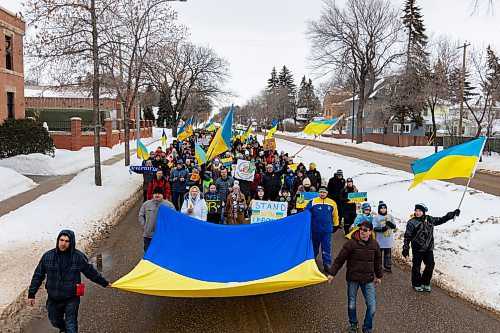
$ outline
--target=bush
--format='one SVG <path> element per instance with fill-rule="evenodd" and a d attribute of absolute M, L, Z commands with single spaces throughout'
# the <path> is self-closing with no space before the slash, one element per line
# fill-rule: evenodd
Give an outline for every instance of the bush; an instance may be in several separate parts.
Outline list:
<path fill-rule="evenodd" d="M 41 125 L 30 119 L 7 119 L 0 126 L 0 158 L 5 158 L 22 154 L 41 153 L 54 156 L 55 152 L 55 149 L 53 141 L 47 130 Z"/>

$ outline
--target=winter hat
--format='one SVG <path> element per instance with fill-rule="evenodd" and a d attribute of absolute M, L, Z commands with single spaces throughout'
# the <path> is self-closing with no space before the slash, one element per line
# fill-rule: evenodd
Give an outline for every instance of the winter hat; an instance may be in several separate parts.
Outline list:
<path fill-rule="evenodd" d="M 367 202 L 366 202 L 362 204 L 361 209 L 363 213 L 366 210 L 371 210 L 371 205 Z"/>
<path fill-rule="evenodd" d="M 309 166 L 313 168 L 316 168 L 316 165 L 313 161 L 312 164 L 311 162 Z"/>
<path fill-rule="evenodd" d="M 340 175 L 343 176 L 343 170 L 342 169 L 338 169 L 336 173 L 336 175 Z"/>
<path fill-rule="evenodd" d="M 181 164 L 182 165 L 183 164 L 183 160 L 182 159 L 178 159 L 176 163 L 177 164 Z"/>
<path fill-rule="evenodd" d="M 266 167 L 266 169 L 270 167 L 274 169 L 273 165 L 272 164 L 268 164 Z"/>
<path fill-rule="evenodd" d="M 154 151 L 150 151 L 149 154 L 150 156 L 155 154 L 155 152 Z"/>
<path fill-rule="evenodd" d="M 154 194 L 160 194 L 164 195 L 164 191 L 162 187 L 158 186 L 154 188 L 153 193 Z"/>
<path fill-rule="evenodd" d="M 320 186 L 318 190 L 318 192 L 324 192 L 328 193 L 328 191 L 326 187 L 324 186 Z"/>
<path fill-rule="evenodd" d="M 353 183 L 353 179 L 351 178 L 347 178 L 346 181 L 348 184 L 349 182 Z"/>
<path fill-rule="evenodd" d="M 264 188 L 262 186 L 258 186 L 256 190 L 258 192 L 260 190 L 264 191 Z"/>
<path fill-rule="evenodd" d="M 306 186 L 311 186 L 311 180 L 310 182 L 309 178 L 305 178 L 303 181 L 303 185 Z"/>
<path fill-rule="evenodd" d="M 379 212 L 381 208 L 383 208 L 387 209 L 387 205 L 382 201 L 379 201 L 378 208 Z"/>
<path fill-rule="evenodd" d="M 429 210 L 428 209 L 425 204 L 421 203 L 419 203 L 415 205 L 415 210 L 417 210 L 417 209 L 423 212 L 424 213 L 425 213 Z"/>
<path fill-rule="evenodd" d="M 371 230 L 373 230 L 373 226 L 371 222 L 367 220 L 363 221 L 362 224 L 361 222 L 359 226 L 361 227 L 365 227 Z"/>

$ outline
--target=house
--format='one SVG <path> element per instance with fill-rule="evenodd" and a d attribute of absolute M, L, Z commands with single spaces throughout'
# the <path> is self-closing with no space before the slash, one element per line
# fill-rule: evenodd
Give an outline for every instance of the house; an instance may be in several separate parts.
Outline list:
<path fill-rule="evenodd" d="M 0 36 L 0 123 L 6 119 L 21 118 L 25 118 L 24 90 L 23 47 L 23 37 L 25 34 L 25 22 L 17 15 L 0 6 L 0 27 L 2 32 Z"/>
<path fill-rule="evenodd" d="M 352 91 L 344 90 L 334 90 L 326 93 L 323 102 L 323 116 L 327 119 L 332 119 L 338 117 L 344 113 L 346 100 L 352 95 Z"/>

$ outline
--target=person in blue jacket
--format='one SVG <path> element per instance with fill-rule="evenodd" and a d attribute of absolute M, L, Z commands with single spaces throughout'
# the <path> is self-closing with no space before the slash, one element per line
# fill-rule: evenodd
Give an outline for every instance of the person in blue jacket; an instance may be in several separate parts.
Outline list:
<path fill-rule="evenodd" d="M 367 221 L 368 221 L 373 224 L 373 217 L 371 214 L 371 205 L 367 202 L 366 202 L 362 204 L 361 209 L 362 213 L 357 215 L 357 216 L 352 226 L 353 227 L 359 226 L 362 222 Z"/>
<path fill-rule="evenodd" d="M 315 259 L 319 253 L 320 244 L 322 251 L 322 258 L 324 271 L 327 273 L 332 263 L 331 252 L 331 241 L 332 233 L 336 232 L 339 226 L 339 221 L 337 205 L 332 199 L 327 198 L 328 192 L 326 186 L 321 186 L 318 191 L 319 192 L 319 196 L 309 201 L 305 209 L 311 213 L 311 226 L 313 247 Z"/>

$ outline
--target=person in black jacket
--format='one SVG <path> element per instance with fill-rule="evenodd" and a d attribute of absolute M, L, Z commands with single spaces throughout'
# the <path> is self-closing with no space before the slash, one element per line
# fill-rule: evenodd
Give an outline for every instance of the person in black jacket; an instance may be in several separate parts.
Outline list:
<path fill-rule="evenodd" d="M 319 187 L 321 187 L 322 180 L 320 172 L 316 169 L 316 164 L 314 163 L 310 163 L 310 169 L 306 172 L 306 176 L 310 179 L 311 183 L 311 186 L 316 187 L 314 188 L 319 189 Z"/>
<path fill-rule="evenodd" d="M 32 278 L 28 293 L 28 305 L 32 307 L 35 302 L 35 296 L 43 281 L 47 278 L 45 287 L 47 291 L 48 295 L 46 306 L 49 320 L 53 326 L 57 328 L 62 332 L 78 332 L 78 326 L 77 319 L 81 293 L 77 294 L 77 285 L 81 284 L 81 272 L 90 280 L 104 287 L 110 287 L 109 283 L 88 261 L 86 256 L 81 252 L 75 248 L 75 235 L 73 231 L 69 230 L 62 230 L 57 237 L 56 247 L 44 253 L 36 269 Z"/>
<path fill-rule="evenodd" d="M 328 183 L 327 188 L 329 194 L 328 197 L 335 201 L 338 207 L 339 213 L 339 218 L 343 217 L 343 206 L 340 201 L 340 195 L 343 188 L 345 187 L 346 183 L 345 179 L 343 177 L 343 170 L 339 169 L 337 171 L 332 178 L 330 178 Z"/>
<path fill-rule="evenodd" d="M 350 232 L 350 228 L 354 221 L 357 215 L 356 210 L 356 203 L 349 203 L 348 194 L 351 193 L 355 193 L 359 191 L 354 184 L 352 178 L 347 178 L 346 182 L 346 186 L 341 191 L 339 200 L 340 200 L 343 212 L 343 218 L 344 218 L 343 222 L 345 235 L 346 235 Z"/>
<path fill-rule="evenodd" d="M 281 188 L 281 175 L 282 173 L 278 171 L 274 171 L 274 167 L 270 164 L 266 166 L 266 171 L 263 178 L 262 185 L 267 191 L 268 197 L 271 201 L 277 201 L 279 196 L 279 192 Z"/>
<path fill-rule="evenodd" d="M 460 209 L 449 212 L 443 217 L 434 217 L 426 215 L 428 209 L 424 204 L 420 203 L 415 205 L 414 217 L 409 220 L 407 224 L 404 236 L 404 242 L 402 254 L 405 258 L 409 256 L 410 244 L 412 249 L 413 256 L 412 261 L 412 285 L 415 291 L 419 292 L 424 291 L 431 292 L 430 283 L 435 265 L 433 253 L 434 245 L 434 241 L 433 232 L 434 226 L 440 225 L 460 215 Z M 422 274 L 419 272 L 423 261 L 425 268 Z"/>

